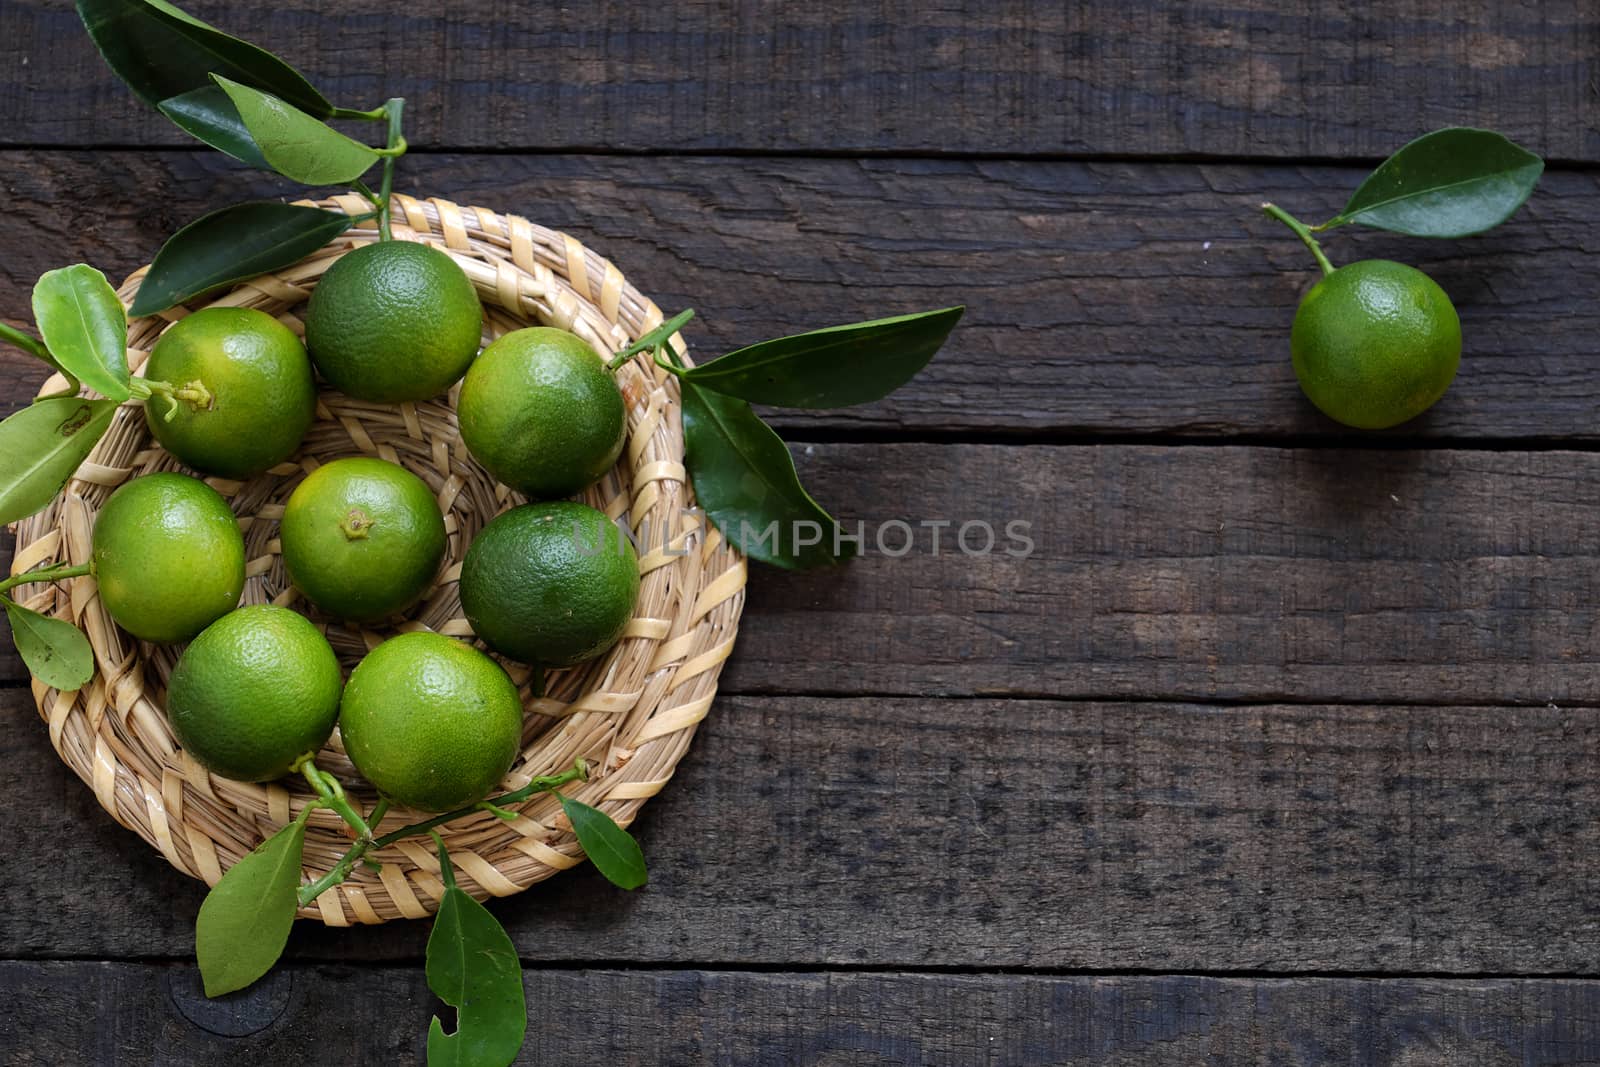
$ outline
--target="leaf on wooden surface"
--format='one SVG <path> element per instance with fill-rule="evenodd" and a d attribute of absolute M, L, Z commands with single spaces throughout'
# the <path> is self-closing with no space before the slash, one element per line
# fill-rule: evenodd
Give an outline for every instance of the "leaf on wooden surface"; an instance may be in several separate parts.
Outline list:
<path fill-rule="evenodd" d="M 271 93 L 320 119 L 332 115 L 334 106 L 291 65 L 269 52 L 217 29 L 162 0 L 76 0 L 78 15 L 107 64 L 135 93 L 151 105 L 209 86 L 212 73 Z"/>
<path fill-rule="evenodd" d="M 631 890 L 643 886 L 648 876 L 642 852 L 635 839 L 604 812 L 563 795 L 557 794 L 564 813 L 571 823 L 580 844 L 591 861 L 604 877 L 619 887 Z"/>
<path fill-rule="evenodd" d="M 726 538 L 748 556 L 786 568 L 807 568 L 835 563 L 856 554 L 857 546 L 842 537 L 840 525 L 803 489 L 787 445 L 743 400 L 719 395 L 687 381 L 681 383 L 686 465 L 699 503 Z"/>
<path fill-rule="evenodd" d="M 1437 130 L 1412 141 L 1389 157 L 1363 181 L 1339 215 L 1317 229 L 1353 222 L 1415 236 L 1439 238 L 1463 237 L 1482 232 L 1506 220 L 1529 198 L 1544 168 L 1541 158 L 1492 131 L 1461 127 Z"/>
<path fill-rule="evenodd" d="M 504 1067 L 512 1062 L 523 1044 L 527 1025 L 527 1008 L 517 951 L 503 928 L 486 908 L 452 883 L 445 891 L 426 949 L 426 975 L 429 987 L 441 1000 L 457 1009 L 456 1030 L 447 1034 L 437 1014 L 430 1023 L 427 1046 L 428 1067 Z"/>
<path fill-rule="evenodd" d="M 229 869 L 207 895 L 196 921 L 196 954 L 207 997 L 214 997 L 246 987 L 268 972 L 282 954 L 297 911 L 305 830 L 304 815 L 284 827 Z"/>
<path fill-rule="evenodd" d="M 752 344 L 684 372 L 684 380 L 717 392 L 755 403 L 806 409 L 836 408 L 879 400 L 904 384 L 921 370 L 944 343 L 965 309 L 957 307 L 838 326 Z"/>

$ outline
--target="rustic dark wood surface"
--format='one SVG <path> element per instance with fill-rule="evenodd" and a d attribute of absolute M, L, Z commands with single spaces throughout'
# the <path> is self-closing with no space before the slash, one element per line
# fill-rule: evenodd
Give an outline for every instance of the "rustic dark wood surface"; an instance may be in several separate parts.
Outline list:
<path fill-rule="evenodd" d="M 1464 982 L 1419 978 L 1379 982 L 1357 979 L 1030 975 L 997 977 L 900 972 L 550 969 L 530 967 L 523 973 L 531 1001 L 545 1006 L 545 1025 L 529 1034 L 527 1063 L 712 1064 L 728 1067 L 915 1064 L 930 1067 L 1002 1067 L 1020 1063 L 1171 1067 L 1249 1062 L 1419 1065 L 1423 1067 L 1512 1067 L 1519 1064 L 1586 1064 L 1600 1060 L 1592 1019 L 1600 1012 L 1600 988 L 1590 981 L 1505 979 Z M 299 965 L 282 968 L 225 1010 L 204 1000 L 192 966 L 117 962 L 18 961 L 0 963 L 0 985 L 19 1007 L 0 1021 L 0 1055 L 17 1067 L 106 1062 L 390 1064 L 412 1061 L 407 1035 L 386 1029 L 371 1035 L 352 1021 L 390 1015 L 396 1003 L 426 1003 L 430 995 L 418 968 Z M 50 1026 L 50 1014 L 74 1012 L 88 991 L 113 1007 L 93 1026 Z M 151 1048 L 162 1052 L 154 1062 L 139 1057 Z"/>
<path fill-rule="evenodd" d="M 190 9 L 290 55 L 344 103 L 407 94 L 414 143 L 401 188 L 521 213 L 592 243 L 662 304 L 700 309 L 690 337 L 703 357 L 760 337 L 897 310 L 966 302 L 967 320 L 925 375 L 889 400 L 850 411 L 781 415 L 806 484 L 845 521 L 1028 521 L 1034 554 L 972 558 L 924 528 L 912 553 L 806 576 L 753 568 L 748 611 L 719 701 L 672 784 L 635 825 L 653 868 L 650 887 L 627 896 L 584 867 L 494 906 L 523 955 L 534 1020 L 527 1064 L 1600 1064 L 1600 643 L 1600 266 L 1600 12 L 1590 2 L 1094 4 L 849 2 L 536 5 L 450 0 L 410 13 L 368 0 L 245 7 L 204 0 Z M 418 1063 L 431 1000 L 420 972 L 425 926 L 296 931 L 285 968 L 245 995 L 205 1002 L 192 963 L 192 920 L 203 890 L 110 820 L 53 753 L 8 641 L 0 652 L 0 832 L 13 862 L 0 891 L 0 1061 L 8 1063 Z M 1344 432 L 1303 402 L 1287 362 L 1287 325 L 1312 273 L 1304 249 L 1254 210 L 1267 197 L 1309 217 L 1332 212 L 1373 161 L 1423 130 L 1455 122 L 1500 128 L 1553 160 L 1538 193 L 1514 222 L 1480 239 L 1435 243 L 1351 232 L 1329 241 L 1334 261 L 1386 255 L 1429 270 L 1459 303 L 1466 345 L 1460 380 L 1423 420 L 1381 435 Z M 36 274 L 81 258 L 120 278 L 191 217 L 241 197 L 284 195 L 285 184 L 197 150 L 120 88 L 57 0 L 5 0 L 0 28 L 0 319 L 24 323 Z M 42 375 L 14 353 L 0 353 L 0 412 L 24 404 Z"/>
<path fill-rule="evenodd" d="M 1256 210 L 1265 196 L 1314 218 L 1334 214 L 1365 171 L 1353 167 L 887 159 L 449 155 L 408 157 L 401 187 L 534 216 L 620 258 L 632 279 L 665 306 L 694 306 L 700 315 L 689 337 L 707 355 L 812 325 L 870 317 L 883 309 L 968 303 L 961 329 L 922 375 L 882 403 L 829 412 L 785 413 L 777 422 L 804 437 L 1007 438 L 1021 443 L 1149 436 L 1294 438 L 1309 440 L 1600 439 L 1591 339 L 1600 331 L 1600 269 L 1591 222 L 1600 212 L 1600 186 L 1589 171 L 1556 171 L 1512 224 L 1479 238 L 1431 243 L 1352 229 L 1329 238 L 1335 262 L 1374 257 L 1403 258 L 1434 275 L 1459 303 L 1465 339 L 1464 371 L 1445 399 L 1421 419 L 1383 435 L 1350 434 L 1303 401 L 1286 355 L 1286 326 L 1316 267 L 1292 234 Z M 0 182 L 13 206 L 0 217 L 1 318 L 22 321 L 32 280 L 59 262 L 64 244 L 120 280 L 192 216 L 248 196 L 274 196 L 285 185 L 209 152 L 116 153 L 48 150 L 0 153 Z M 0 353 L 0 406 L 15 407 L 36 387 L 38 371 L 18 353 Z M 165 189 L 167 197 L 131 195 L 142 189 Z"/>
<path fill-rule="evenodd" d="M 1561 160 L 1594 161 L 1600 154 L 1597 36 L 1589 0 L 1553 0 L 1525 5 L 1466 0 L 1443 10 L 1433 0 L 1303 3 L 1245 0 L 1192 4 L 1139 0 L 1044 3 L 1033 0 L 892 0 L 774 3 L 761 0 L 683 0 L 673 3 L 526 4 L 510 0 L 452 0 L 403 10 L 378 0 L 250 6 L 195 0 L 186 9 L 281 51 L 341 101 L 406 95 L 416 141 L 423 146 L 545 150 L 877 152 L 1252 156 L 1275 158 L 1382 156 L 1423 129 L 1455 123 L 1497 127 Z M 183 136 L 134 102 L 86 45 L 69 6 L 56 0 L 7 0 L 7 32 L 0 40 L 0 128 L 6 141 L 28 144 L 183 144 Z"/>

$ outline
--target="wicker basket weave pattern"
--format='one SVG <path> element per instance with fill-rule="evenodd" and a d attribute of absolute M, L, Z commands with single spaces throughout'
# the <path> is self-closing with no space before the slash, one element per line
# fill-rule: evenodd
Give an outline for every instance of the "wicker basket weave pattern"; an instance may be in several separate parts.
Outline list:
<path fill-rule="evenodd" d="M 640 548 L 641 590 L 634 617 L 618 645 L 596 661 L 549 675 L 543 695 L 533 696 L 527 669 L 505 663 L 525 695 L 523 750 L 503 784 L 507 790 L 586 758 L 592 777 L 566 791 L 628 826 L 643 803 L 665 786 L 712 702 L 721 666 L 732 650 L 744 597 L 745 561 L 695 510 L 685 472 L 677 381 L 642 354 L 617 372 L 628 410 L 629 443 L 616 467 L 584 499 L 632 528 Z M 177 868 L 212 885 L 231 864 L 301 811 L 313 795 L 295 780 L 253 786 L 213 777 L 177 746 L 161 707 L 175 652 L 135 641 L 114 625 L 99 601 L 92 576 L 15 591 L 28 607 L 78 623 L 89 636 L 99 668 L 91 683 L 73 694 L 32 686 L 53 745 L 116 820 L 149 841 Z M 276 530 L 289 492 L 316 465 L 345 455 L 375 455 L 412 469 L 434 490 L 447 519 L 448 549 L 436 586 L 403 626 L 471 638 L 456 595 L 462 556 L 473 535 L 496 514 L 522 500 L 474 464 L 457 435 L 453 396 L 418 404 L 375 405 L 323 390 L 313 427 L 295 458 L 247 481 L 206 479 L 231 502 L 244 531 L 247 562 L 245 603 L 293 604 L 324 627 L 346 670 L 388 634 L 330 624 L 300 599 L 285 577 Z M 629 285 L 615 267 L 572 238 L 510 216 L 442 201 L 395 197 L 394 236 L 442 246 L 466 270 L 484 301 L 486 339 L 535 322 L 571 330 L 603 354 L 612 352 L 662 322 L 661 311 Z M 94 515 L 112 490 L 132 476 L 182 468 L 150 438 L 141 409 L 126 404 L 86 464 L 51 506 L 18 524 L 13 574 L 42 565 L 88 561 Z M 509 895 L 582 860 L 582 853 L 554 798 L 540 794 L 522 805 L 514 822 L 480 812 L 443 828 L 460 885 L 478 897 Z M 424 836 L 373 853 L 382 870 L 360 868 L 300 913 L 336 926 L 429 915 L 443 892 L 437 859 Z M 300 313 L 315 283 L 338 256 L 377 236 L 370 221 L 292 267 L 240 284 L 211 304 L 260 308 L 303 334 Z M 309 819 L 305 871 L 313 876 L 330 868 L 351 844 L 343 822 L 323 809 Z M 162 330 L 194 307 L 129 322 L 130 363 L 139 368 Z M 336 733 L 318 760 L 369 808 L 375 795 L 349 764 Z M 369 209 L 360 197 L 343 195 L 316 205 L 358 216 Z M 386 815 L 381 829 L 392 830 L 420 816 L 402 809 Z M 118 293 L 126 304 L 136 292 L 142 269 Z"/>

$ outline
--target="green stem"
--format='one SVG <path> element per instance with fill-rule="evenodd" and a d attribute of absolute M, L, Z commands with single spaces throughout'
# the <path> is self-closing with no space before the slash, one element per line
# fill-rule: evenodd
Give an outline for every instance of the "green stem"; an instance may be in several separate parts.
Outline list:
<path fill-rule="evenodd" d="M 350 849 L 333 868 L 314 882 L 301 886 L 298 891 L 298 904 L 302 907 L 309 905 L 330 888 L 342 883 L 371 846 L 368 842 Z"/>
<path fill-rule="evenodd" d="M 406 143 L 402 133 L 403 98 L 391 98 L 381 107 L 388 119 L 387 138 L 387 148 L 379 153 L 384 155 L 382 176 L 376 205 L 380 213 L 378 220 L 381 240 L 392 240 L 391 219 L 391 203 L 394 172 L 396 159 L 406 150 Z"/>
<path fill-rule="evenodd" d="M 654 363 L 681 378 L 686 371 L 679 356 L 669 343 L 663 345 L 657 350 Z M 671 361 L 666 362 L 663 357 Z"/>
<path fill-rule="evenodd" d="M 608 362 L 605 369 L 613 373 L 629 360 L 637 353 L 626 349 L 615 354 Z"/>
<path fill-rule="evenodd" d="M 62 367 L 41 341 L 24 332 L 0 322 L 0 342 L 10 343 L 50 366 L 66 379 L 66 386 L 59 392 L 38 397 L 37 400 L 55 399 L 75 396 L 81 388 L 81 383 L 78 378 Z"/>
<path fill-rule="evenodd" d="M 579 759 L 574 767 L 559 774 L 532 779 L 527 785 L 509 793 L 490 799 L 486 802 L 498 807 L 517 803 L 527 799 L 536 792 L 557 790 L 561 786 L 575 780 L 587 780 L 587 765 Z M 382 848 L 406 837 L 432 831 L 436 827 L 481 809 L 475 804 L 436 816 L 422 822 L 403 827 L 376 840 L 375 847 Z"/>
<path fill-rule="evenodd" d="M 328 889 L 343 882 L 354 867 L 374 846 L 371 827 L 378 825 L 390 806 L 387 798 L 380 797 L 369 816 L 364 820 L 350 805 L 336 779 L 323 774 L 308 758 L 299 768 L 318 795 L 320 804 L 308 806 L 302 817 L 314 807 L 325 806 L 332 808 L 351 826 L 358 830 L 358 839 L 334 867 L 316 881 L 300 887 L 298 891 L 298 902 L 301 907 L 308 905 Z"/>
<path fill-rule="evenodd" d="M 314 882 L 301 886 L 298 891 L 298 904 L 303 907 L 308 905 L 329 889 L 341 883 L 347 878 L 354 867 L 372 847 L 370 839 L 363 842 L 359 842 L 348 851 L 335 866 Z"/>
<path fill-rule="evenodd" d="M 0 322 L 0 341 L 4 341 L 53 366 L 57 366 L 56 362 L 43 342 L 24 332 Z"/>
<path fill-rule="evenodd" d="M 614 371 L 633 356 L 643 351 L 649 350 L 654 354 L 656 364 L 670 370 L 675 369 L 660 362 L 660 350 L 663 345 L 670 345 L 670 338 L 675 334 L 694 317 L 695 311 L 691 308 L 683 311 L 644 334 L 630 345 L 617 353 L 607 363 L 608 370 Z"/>
<path fill-rule="evenodd" d="M 0 596 L 18 586 L 36 583 L 57 581 L 91 574 L 91 564 L 61 564 L 56 566 L 36 569 L 18 574 L 0 582 Z"/>
<path fill-rule="evenodd" d="M 357 840 L 333 868 L 315 881 L 299 888 L 298 897 L 301 906 L 306 906 L 328 889 L 343 882 L 356 865 L 370 851 L 387 847 L 404 838 L 427 833 L 432 834 L 439 825 L 479 810 L 479 805 L 474 804 L 404 827 L 375 839 L 369 835 Z M 588 765 L 581 759 L 576 761 L 573 768 L 555 775 L 534 778 L 526 786 L 479 804 L 498 806 L 522 801 L 541 791 L 555 792 L 561 786 L 575 780 L 588 780 Z M 376 827 L 389 806 L 389 801 L 381 796 L 367 824 Z"/>
<path fill-rule="evenodd" d="M 366 120 L 379 121 L 386 118 L 386 113 L 383 107 L 370 110 L 335 108 L 330 118 L 335 119 Z"/>
<path fill-rule="evenodd" d="M 76 396 L 81 388 L 81 382 L 69 372 L 57 366 L 58 371 L 66 379 L 66 383 L 60 391 L 39 396 L 34 400 L 37 402 L 45 400 L 70 398 Z"/>
<path fill-rule="evenodd" d="M 363 840 L 371 842 L 372 832 L 368 823 L 350 803 L 337 779 L 321 771 L 312 760 L 308 759 L 299 767 L 303 775 L 317 793 L 321 804 L 335 811 L 358 834 L 358 843 Z"/>
<path fill-rule="evenodd" d="M 1282 209 L 1269 202 L 1261 205 L 1263 212 L 1288 226 L 1305 244 L 1315 258 L 1324 275 L 1331 275 L 1335 269 L 1308 227 Z"/>
<path fill-rule="evenodd" d="M 502 808 L 486 800 L 478 803 L 476 807 L 482 810 L 487 811 L 506 821 L 513 821 L 519 817 L 518 813 Z"/>

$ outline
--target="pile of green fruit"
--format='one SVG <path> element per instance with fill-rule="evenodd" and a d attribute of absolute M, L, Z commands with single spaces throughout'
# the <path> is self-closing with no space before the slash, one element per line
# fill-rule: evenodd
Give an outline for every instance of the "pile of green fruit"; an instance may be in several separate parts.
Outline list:
<path fill-rule="evenodd" d="M 520 746 L 521 700 L 502 667 L 472 646 L 432 635 L 404 634 L 374 648 L 344 686 L 333 651 L 316 626 L 282 607 L 237 607 L 245 577 L 244 545 L 236 519 L 218 492 L 193 476 L 160 472 L 128 481 L 107 498 L 94 526 L 91 570 L 107 612 L 129 633 L 148 642 L 188 642 L 171 677 L 168 709 L 174 733 L 190 755 L 218 775 L 253 783 L 304 770 L 340 720 L 351 761 L 385 796 L 414 808 L 438 813 L 478 802 L 505 776 Z M 580 492 L 615 463 L 627 435 L 623 398 L 603 359 L 574 335 L 540 326 L 508 333 L 478 355 L 483 310 L 471 282 L 454 259 L 426 245 L 390 240 L 359 246 L 329 268 L 305 312 L 309 348 L 287 327 L 262 311 L 214 306 L 186 316 L 160 335 L 141 380 L 126 377 L 112 393 L 147 392 L 145 419 L 154 438 L 187 467 L 204 475 L 248 479 L 296 455 L 316 412 L 315 373 L 353 398 L 381 403 L 431 400 L 466 375 L 460 420 L 464 443 L 499 479 L 540 501 Z M 498 516 L 481 531 L 468 552 L 459 589 L 465 612 L 490 649 L 537 667 L 568 667 L 611 648 L 631 618 L 640 584 L 634 547 L 601 512 L 583 504 L 558 500 L 521 505 Z M 285 568 L 296 589 L 327 618 L 368 625 L 397 619 L 432 587 L 446 548 L 445 522 L 434 495 L 417 475 L 380 458 L 338 459 L 310 471 L 287 500 L 279 531 Z M 58 336 L 44 300 L 40 322 L 47 343 Z M 103 290 L 94 299 L 118 328 Z M 86 289 L 98 280 L 77 271 Z"/>
<path fill-rule="evenodd" d="M 332 648 L 314 625 L 285 607 L 236 607 L 244 584 L 244 545 L 235 518 L 217 491 L 192 476 L 158 473 L 128 481 L 109 496 L 94 525 L 92 567 L 106 611 L 130 634 L 151 642 L 189 641 L 171 677 L 167 708 L 176 739 L 204 767 L 227 778 L 255 783 L 303 771 L 338 723 L 354 766 L 387 798 L 422 811 L 441 812 L 477 803 L 506 775 L 519 749 L 523 709 L 515 687 L 500 665 L 470 645 L 426 633 L 395 636 L 370 652 L 344 684 Z M 144 412 L 152 435 L 184 465 L 203 474 L 248 479 L 295 455 L 315 415 L 315 372 L 353 398 L 380 403 L 431 400 L 466 375 L 460 428 L 468 449 L 505 482 L 539 499 L 578 493 L 615 463 L 627 433 L 623 399 L 602 358 L 571 333 L 533 327 L 504 335 L 477 357 L 483 312 L 472 284 L 450 256 L 422 244 L 381 241 L 358 247 L 331 266 L 305 312 L 309 349 L 279 321 L 257 310 L 211 307 L 187 316 L 163 332 L 146 365 L 146 379 L 171 384 L 174 396 L 149 401 Z M 477 634 L 495 651 L 537 667 L 570 667 L 611 648 L 631 618 L 640 585 L 635 549 L 602 513 L 582 503 L 528 503 L 497 516 L 472 542 L 461 577 L 460 598 Z M 382 459 L 356 456 L 316 466 L 289 495 L 279 527 L 285 569 L 298 591 L 327 618 L 369 625 L 394 620 L 420 600 L 434 583 L 446 546 L 446 526 L 435 496 L 417 475 Z"/>

